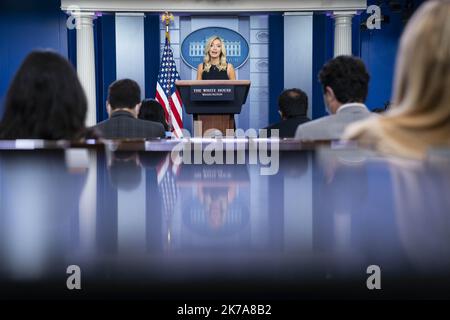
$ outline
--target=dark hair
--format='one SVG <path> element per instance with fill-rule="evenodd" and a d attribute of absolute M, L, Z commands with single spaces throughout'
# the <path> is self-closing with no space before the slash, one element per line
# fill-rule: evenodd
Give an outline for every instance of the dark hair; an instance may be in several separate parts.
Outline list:
<path fill-rule="evenodd" d="M 337 99 L 341 103 L 359 102 L 362 103 L 366 100 L 368 93 L 368 87 L 370 76 L 362 60 L 351 56 L 338 56 L 325 64 L 319 74 L 319 80 L 321 83 L 325 92 L 326 87 L 332 88 Z"/>
<path fill-rule="evenodd" d="M 169 127 L 166 121 L 165 114 L 165 112 L 161 104 L 157 101 L 153 99 L 145 99 L 142 103 L 139 113 L 138 118 L 144 120 L 159 122 L 160 123 L 164 125 L 165 131 L 169 131 Z"/>
<path fill-rule="evenodd" d="M 141 91 L 138 83 L 133 80 L 129 79 L 122 79 L 114 82 L 109 86 L 108 93 L 108 101 L 112 109 L 125 108 L 133 109 L 136 105 L 140 103 L 141 99 Z"/>
<path fill-rule="evenodd" d="M 284 90 L 281 94 L 278 99 L 278 105 L 280 110 L 285 118 L 289 118 L 301 115 L 306 116 L 308 105 L 308 98 L 305 92 L 297 88 L 290 89 Z"/>
<path fill-rule="evenodd" d="M 0 139 L 47 139 L 51 140 L 64 139 L 75 139 L 81 137 L 85 129 L 85 120 L 87 108 L 87 100 L 74 68 L 67 60 L 55 52 L 47 51 L 34 51 L 26 57 L 13 79 L 8 91 L 5 102 L 5 112 L 0 125 Z"/>

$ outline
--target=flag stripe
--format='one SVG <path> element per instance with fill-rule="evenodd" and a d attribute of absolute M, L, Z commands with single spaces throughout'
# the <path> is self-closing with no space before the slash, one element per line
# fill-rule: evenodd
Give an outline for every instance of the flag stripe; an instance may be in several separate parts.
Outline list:
<path fill-rule="evenodd" d="M 172 99 L 175 106 L 177 110 L 178 114 L 180 116 L 180 120 L 182 117 L 182 113 L 181 100 L 178 93 L 178 89 L 173 95 L 172 93 Z"/>
<path fill-rule="evenodd" d="M 159 83 L 157 83 L 157 87 L 156 98 L 163 106 L 164 107 L 166 112 L 169 114 L 169 112 L 167 109 L 169 105 L 167 98 Z M 168 118 L 167 120 L 169 120 Z"/>
<path fill-rule="evenodd" d="M 177 138 L 181 138 L 182 136 L 182 132 L 180 127 L 179 127 L 177 122 L 175 118 L 172 115 L 172 120 L 174 131 L 175 137 Z"/>
<path fill-rule="evenodd" d="M 181 119 L 180 114 L 178 112 L 177 108 L 175 106 L 174 100 L 172 99 L 170 99 L 169 102 L 173 115 L 177 122 L 177 123 L 181 123 L 182 122 Z"/>
<path fill-rule="evenodd" d="M 169 167 L 170 161 L 170 154 L 167 154 L 167 155 L 158 165 L 156 169 L 157 173 L 157 181 L 158 185 L 160 184 L 164 177 Z"/>
<path fill-rule="evenodd" d="M 172 104 L 168 101 L 164 91 L 157 82 L 157 86 L 156 99 L 160 103 L 168 114 L 168 116 L 167 121 L 172 124 L 172 125 L 174 129 L 174 133 L 176 138 L 181 138 L 182 136 L 182 130 L 181 132 L 182 125 L 180 128 L 179 123 L 182 123 L 180 118 L 179 115 L 177 119 L 176 115 L 177 111 L 172 102 Z"/>

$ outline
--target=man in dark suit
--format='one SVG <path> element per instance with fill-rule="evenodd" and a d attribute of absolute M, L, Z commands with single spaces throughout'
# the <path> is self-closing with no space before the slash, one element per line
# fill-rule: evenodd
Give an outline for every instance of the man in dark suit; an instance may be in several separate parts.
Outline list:
<path fill-rule="evenodd" d="M 107 110 L 109 115 L 109 119 L 102 121 L 92 128 L 98 131 L 103 138 L 110 139 L 123 139 L 127 138 L 132 139 L 145 138 L 143 139 L 151 138 L 164 137 L 165 133 L 163 124 L 151 121 L 143 120 L 137 118 L 141 104 L 141 94 L 139 85 L 135 81 L 128 79 L 114 81 L 109 87 L 107 105 Z"/>
<path fill-rule="evenodd" d="M 287 138 L 294 137 L 296 130 L 299 125 L 311 120 L 307 117 L 308 99 L 306 93 L 299 89 L 295 88 L 292 89 L 284 90 L 281 94 L 278 99 L 279 113 L 281 117 L 282 121 L 278 122 L 264 129 L 268 129 L 267 136 L 270 137 L 272 129 L 279 129 L 279 138 Z"/>

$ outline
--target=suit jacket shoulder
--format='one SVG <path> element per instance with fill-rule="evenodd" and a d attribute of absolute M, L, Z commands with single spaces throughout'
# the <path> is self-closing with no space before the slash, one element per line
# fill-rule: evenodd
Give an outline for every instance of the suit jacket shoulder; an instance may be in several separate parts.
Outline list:
<path fill-rule="evenodd" d="M 137 119 L 122 112 L 108 119 L 101 122 L 95 126 L 93 128 L 101 133 L 102 137 L 108 139 L 145 139 L 161 137 L 165 136 L 164 128 L 162 124 L 156 122 Z"/>
<path fill-rule="evenodd" d="M 346 128 L 349 124 L 367 118 L 370 114 L 369 110 L 359 107 L 348 107 L 347 110 L 321 118 L 299 126 L 297 129 L 295 137 L 296 139 L 313 141 L 316 140 L 336 140 L 340 139 Z"/>
<path fill-rule="evenodd" d="M 311 120 L 305 116 L 298 116 L 300 117 L 296 117 L 280 121 L 280 122 L 273 124 L 265 128 L 266 129 L 268 130 L 267 135 L 267 137 L 271 137 L 271 130 L 278 129 L 279 131 L 279 137 L 282 138 L 293 138 L 295 135 L 297 127 L 302 124 Z"/>

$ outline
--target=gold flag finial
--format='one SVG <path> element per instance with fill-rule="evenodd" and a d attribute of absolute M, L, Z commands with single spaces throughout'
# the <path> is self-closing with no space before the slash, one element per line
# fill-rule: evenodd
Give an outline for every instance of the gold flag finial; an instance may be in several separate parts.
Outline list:
<path fill-rule="evenodd" d="M 170 41 L 169 31 L 169 27 L 170 23 L 174 21 L 174 17 L 173 14 L 166 11 L 161 17 L 162 23 L 166 24 L 165 25 L 165 34 L 166 38 Z"/>

